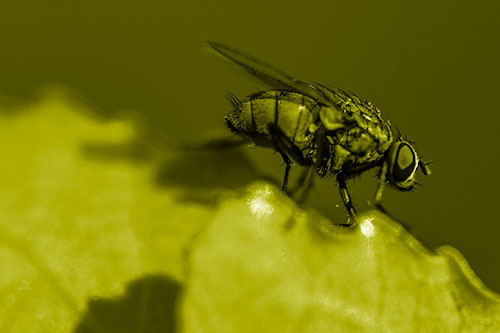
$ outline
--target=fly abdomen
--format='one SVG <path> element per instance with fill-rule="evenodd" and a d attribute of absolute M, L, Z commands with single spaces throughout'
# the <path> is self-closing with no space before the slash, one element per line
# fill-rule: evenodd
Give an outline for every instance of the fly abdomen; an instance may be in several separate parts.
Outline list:
<path fill-rule="evenodd" d="M 269 135 L 269 124 L 273 124 L 277 125 L 286 137 L 294 144 L 299 146 L 308 142 L 310 133 L 308 131 L 309 127 L 313 122 L 319 107 L 318 103 L 314 100 L 300 93 L 281 90 L 271 90 L 252 95 L 245 100 L 241 102 L 234 112 L 226 116 L 230 127 L 236 132 L 241 134 L 267 136 Z"/>

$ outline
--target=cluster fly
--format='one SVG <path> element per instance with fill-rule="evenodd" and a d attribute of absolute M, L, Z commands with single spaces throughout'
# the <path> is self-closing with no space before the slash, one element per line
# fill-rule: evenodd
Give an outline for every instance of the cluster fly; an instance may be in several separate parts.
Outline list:
<path fill-rule="evenodd" d="M 282 188 L 283 192 L 287 192 L 288 176 L 294 161 L 308 170 L 313 170 L 321 177 L 335 176 L 342 200 L 351 220 L 357 215 L 346 186 L 346 181 L 373 167 L 379 167 L 378 182 L 374 203 L 380 209 L 384 186 L 387 184 L 400 191 L 413 191 L 416 185 L 415 176 L 419 167 L 425 176 L 431 173 L 427 163 L 423 162 L 410 142 L 399 136 L 395 138 L 389 121 L 384 120 L 380 111 L 372 103 L 344 90 L 313 82 L 304 82 L 293 77 L 255 57 L 236 49 L 217 42 L 207 42 L 217 53 L 235 64 L 274 89 L 254 93 L 242 100 L 229 93 L 234 110 L 224 117 L 231 131 L 259 146 L 273 149 L 281 155 L 286 166 Z"/>

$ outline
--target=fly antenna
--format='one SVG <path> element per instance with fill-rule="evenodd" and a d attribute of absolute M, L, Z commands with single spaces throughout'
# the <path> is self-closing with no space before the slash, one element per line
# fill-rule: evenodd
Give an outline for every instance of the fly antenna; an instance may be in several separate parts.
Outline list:
<path fill-rule="evenodd" d="M 431 169 L 427 166 L 430 164 L 435 162 L 434 160 L 426 162 L 424 162 L 421 158 L 419 161 L 419 166 L 423 173 L 427 176 L 427 175 L 431 175 L 432 173 Z"/>

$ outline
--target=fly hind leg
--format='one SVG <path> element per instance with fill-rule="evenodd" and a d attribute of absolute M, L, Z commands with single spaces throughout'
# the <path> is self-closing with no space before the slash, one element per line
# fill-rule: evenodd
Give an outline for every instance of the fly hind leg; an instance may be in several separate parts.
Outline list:
<path fill-rule="evenodd" d="M 297 193 L 297 197 L 295 199 L 297 203 L 301 204 L 305 202 L 309 193 L 313 186 L 314 174 L 313 175 L 314 167 L 304 167 L 301 174 L 297 180 L 296 185 L 293 190 L 294 197 Z"/>
<path fill-rule="evenodd" d="M 293 164 L 293 163 L 286 153 L 280 148 L 278 148 L 278 151 L 281 155 L 285 163 L 286 164 L 284 177 L 282 187 L 282 192 L 286 194 L 288 194 L 287 191 L 288 180 L 290 171 Z"/>
<path fill-rule="evenodd" d="M 282 188 L 283 192 L 288 194 L 287 189 L 289 174 L 293 163 L 289 156 L 292 156 L 300 165 L 306 165 L 311 164 L 303 158 L 303 156 L 301 152 L 282 131 L 276 124 L 269 124 L 268 126 L 270 134 L 273 144 L 275 148 L 281 155 L 286 165 Z"/>

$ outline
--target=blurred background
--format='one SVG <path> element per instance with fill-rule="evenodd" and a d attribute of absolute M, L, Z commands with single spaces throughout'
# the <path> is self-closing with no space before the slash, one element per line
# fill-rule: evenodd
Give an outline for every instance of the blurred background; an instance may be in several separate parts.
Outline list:
<path fill-rule="evenodd" d="M 241 2 L 224 0 L 179 2 L 157 1 L 114 1 L 27 1 L 5 2 L 0 5 L 0 88 L 3 103 L 30 98 L 44 85 L 57 84 L 76 91 L 102 111 L 112 116 L 124 110 L 133 110 L 142 114 L 155 125 L 155 129 L 180 142 L 194 142 L 217 130 L 224 135 L 222 118 L 231 108 L 224 95 L 228 90 L 242 97 L 256 91 L 254 82 L 233 73 L 204 55 L 202 49 L 206 40 L 219 41 L 251 53 L 302 79 L 315 81 L 349 90 L 372 101 L 395 126 L 416 143 L 417 150 L 428 160 L 434 160 L 432 177 L 418 177 L 423 186 L 414 193 L 404 194 L 389 190 L 385 193 L 384 202 L 387 210 L 410 226 L 419 239 L 431 248 L 444 244 L 452 245 L 462 252 L 481 279 L 495 291 L 500 292 L 500 268 L 497 257 L 500 252 L 500 220 L 496 209 L 500 195 L 498 126 L 500 119 L 499 93 L 500 55 L 498 5 L 491 1 L 307 1 L 263 1 Z M 284 169 L 279 154 L 256 148 L 230 153 L 251 165 L 245 173 L 255 170 L 255 180 L 265 175 L 280 185 Z M 307 204 L 336 221 L 346 218 L 344 209 L 334 207 L 341 201 L 334 180 L 318 180 Z M 366 209 L 375 192 L 375 172 L 371 170 L 351 185 L 352 197 L 360 210 Z M 238 169 L 226 167 L 227 177 L 238 178 Z M 215 163 L 207 159 L 200 167 L 200 179 L 208 163 Z M 218 163 L 234 163 L 225 154 Z M 244 178 L 240 186 L 253 180 Z"/>

